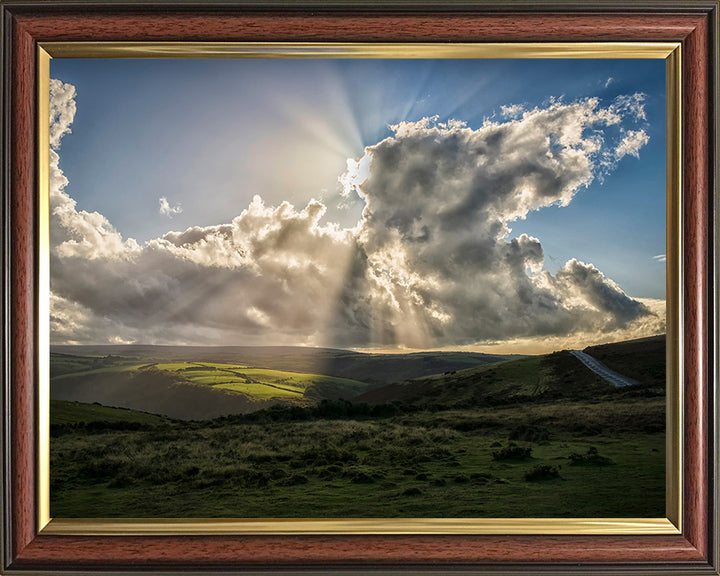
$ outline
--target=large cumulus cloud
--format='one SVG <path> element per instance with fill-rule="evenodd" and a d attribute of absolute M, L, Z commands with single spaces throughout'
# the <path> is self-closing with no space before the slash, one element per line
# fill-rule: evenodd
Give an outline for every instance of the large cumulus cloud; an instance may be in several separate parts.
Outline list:
<path fill-rule="evenodd" d="M 648 139 L 641 126 L 625 127 L 643 120 L 642 95 L 622 97 L 603 108 L 594 98 L 568 104 L 557 100 L 540 109 L 506 108 L 504 121 L 489 121 L 476 130 L 459 122 L 439 123 L 435 118 L 397 124 L 391 137 L 365 149 L 362 159 L 350 161 L 341 181 L 346 195 L 358 195 L 365 203 L 362 219 L 350 230 L 323 221 L 325 206 L 315 199 L 299 209 L 287 203 L 268 207 L 258 195 L 226 224 L 170 232 L 142 245 L 121 235 L 103 215 L 78 210 L 59 165 L 60 138 L 69 132 L 75 111 L 74 87 L 52 80 L 51 85 L 51 323 L 54 342 L 127 342 L 439 347 L 524 338 L 646 334 L 663 330 L 664 316 L 628 296 L 591 264 L 571 260 L 555 276 L 543 270 L 544 256 L 540 240 L 524 235 L 512 237 L 511 222 L 552 204 L 567 205 L 578 191 L 610 170 L 626 155 L 637 155 Z"/>
<path fill-rule="evenodd" d="M 511 120 L 487 122 L 475 131 L 459 122 L 438 123 L 435 118 L 397 124 L 393 136 L 367 149 L 359 161 L 350 163 L 342 180 L 346 194 L 358 193 L 366 202 L 359 239 L 368 255 L 369 272 L 389 295 L 385 319 L 393 319 L 396 339 L 413 345 L 458 344 L 507 338 L 605 332 L 627 327 L 653 314 L 644 304 L 631 298 L 591 264 L 571 260 L 554 276 L 542 271 L 544 256 L 540 240 L 524 235 L 511 238 L 510 222 L 527 217 L 528 212 L 556 204 L 567 205 L 578 191 L 609 170 L 624 154 L 634 154 L 648 140 L 642 128 L 629 133 L 621 126 L 622 121 L 643 119 L 642 96 L 621 97 L 604 109 L 595 98 L 567 104 L 556 100 L 543 109 L 524 110 L 509 106 L 504 112 Z M 408 331 L 407 318 L 418 319 Z M 658 318 L 657 331 L 663 328 Z"/>

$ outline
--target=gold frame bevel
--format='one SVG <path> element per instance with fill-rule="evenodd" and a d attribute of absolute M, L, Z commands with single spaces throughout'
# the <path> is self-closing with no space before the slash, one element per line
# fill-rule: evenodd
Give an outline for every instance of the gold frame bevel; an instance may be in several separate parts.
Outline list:
<path fill-rule="evenodd" d="M 682 325 L 681 144 L 681 44 L 669 42 L 641 42 L 389 44 L 378 43 L 166 42 L 42 42 L 38 44 L 37 74 L 38 146 L 37 156 L 39 209 L 38 214 L 38 391 L 37 518 L 38 532 L 44 535 L 274 535 L 321 534 L 430 535 L 453 534 L 599 535 L 680 534 L 682 529 L 682 441 L 683 355 L 680 329 Z M 49 361 L 50 341 L 49 318 L 49 70 L 51 58 L 496 58 L 613 58 L 664 59 L 666 63 L 666 305 L 667 331 L 666 518 L 495 518 L 245 519 L 241 518 L 225 519 L 55 519 L 50 516 L 49 478 Z"/>

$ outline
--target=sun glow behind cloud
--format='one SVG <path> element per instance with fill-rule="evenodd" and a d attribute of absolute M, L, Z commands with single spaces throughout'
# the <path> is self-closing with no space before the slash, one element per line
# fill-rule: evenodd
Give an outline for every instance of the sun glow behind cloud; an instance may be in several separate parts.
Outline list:
<path fill-rule="evenodd" d="M 332 92 L 333 111 L 327 116 L 283 93 L 273 96 L 278 118 L 294 127 L 286 139 L 254 140 L 253 159 L 275 192 L 255 196 L 222 224 L 168 232 L 141 244 L 125 238 L 100 213 L 78 210 L 59 165 L 60 136 L 69 133 L 74 113 L 74 87 L 53 80 L 53 133 L 58 134 L 52 153 L 52 322 L 54 342 L 111 342 L 316 345 L 389 349 L 460 348 L 491 346 L 560 346 L 560 342 L 595 342 L 660 332 L 664 329 L 664 312 L 657 303 L 633 299 L 592 264 L 571 259 L 554 275 L 543 270 L 544 254 L 540 240 L 526 234 L 513 237 L 509 225 L 533 211 L 556 205 L 567 206 L 578 191 L 612 170 L 624 156 L 637 156 L 649 140 L 642 124 L 642 99 L 632 95 L 603 104 L 591 98 L 569 102 L 555 100 L 536 108 L 507 107 L 505 120 L 491 119 L 474 129 L 461 121 L 433 118 L 407 119 L 413 108 L 406 104 L 403 112 L 377 111 L 398 119 L 375 144 L 361 148 L 366 127 L 345 85 L 331 74 L 322 89 Z M 282 200 L 282 190 L 291 199 L 297 175 L 325 174 L 332 166 L 339 196 L 363 209 L 340 223 L 323 198 L 296 203 Z M 182 214 L 163 196 L 159 210 L 167 216 Z M 419 98 L 426 81 L 418 80 Z"/>

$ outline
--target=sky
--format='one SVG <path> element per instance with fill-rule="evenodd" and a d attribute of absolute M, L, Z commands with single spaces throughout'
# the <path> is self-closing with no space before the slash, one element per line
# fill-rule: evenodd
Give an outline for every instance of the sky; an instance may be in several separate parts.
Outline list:
<path fill-rule="evenodd" d="M 53 59 L 51 63 L 51 335 L 52 343 L 285 344 L 373 349 L 536 349 L 616 340 L 664 332 L 665 264 L 665 69 L 663 60 L 315 60 L 311 59 L 125 60 Z"/>

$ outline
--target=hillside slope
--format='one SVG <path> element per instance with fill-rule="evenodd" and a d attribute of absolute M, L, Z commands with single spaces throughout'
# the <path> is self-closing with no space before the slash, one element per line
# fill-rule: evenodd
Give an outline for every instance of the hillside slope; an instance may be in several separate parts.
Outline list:
<path fill-rule="evenodd" d="M 170 419 L 155 414 L 122 408 L 116 408 L 93 404 L 67 401 L 50 400 L 50 426 L 85 425 L 92 423 L 129 423 L 153 426 L 172 423 Z"/>
<path fill-rule="evenodd" d="M 52 346 L 52 352 L 66 355 L 101 358 L 108 356 L 132 358 L 139 362 L 151 362 L 194 361 L 245 364 L 256 367 L 304 373 L 313 373 L 351 379 L 374 384 L 382 384 L 483 365 L 521 357 L 516 355 L 498 355 L 467 352 L 427 352 L 392 354 L 376 354 L 337 349 L 298 347 L 246 347 L 238 346 L 214 347 L 180 346 L 120 345 L 105 345 L 101 346 Z"/>
<path fill-rule="evenodd" d="M 666 335 L 650 337 L 617 343 L 587 347 L 583 351 L 600 361 L 615 371 L 638 381 L 645 387 L 664 388 L 666 381 Z"/>
<path fill-rule="evenodd" d="M 583 399 L 611 392 L 610 386 L 600 378 L 588 371 L 566 351 L 543 356 L 537 356 L 425 378 L 416 379 L 393 384 L 372 390 L 355 398 L 354 402 L 382 403 L 399 401 L 407 404 L 463 408 L 473 406 L 493 406 L 562 398 Z"/>
<path fill-rule="evenodd" d="M 640 385 L 621 391 L 613 390 L 611 385 L 588 369 L 567 351 L 509 361 L 430 377 L 407 380 L 374 389 L 355 398 L 354 402 L 383 403 L 397 401 L 409 404 L 448 407 L 490 406 L 562 399 L 582 400 L 609 396 L 642 394 L 663 395 L 665 387 L 665 337 L 661 336 L 585 348 L 586 352 L 616 371 L 639 381 Z"/>
<path fill-rule="evenodd" d="M 225 390 L 184 382 L 169 372 L 150 370 L 103 371 L 92 373 L 68 374 L 51 380 L 50 391 L 50 399 L 92 403 L 96 402 L 108 406 L 132 409 L 187 420 L 207 419 L 229 414 L 246 413 L 264 408 L 279 402 L 258 400 L 240 392 Z"/>

